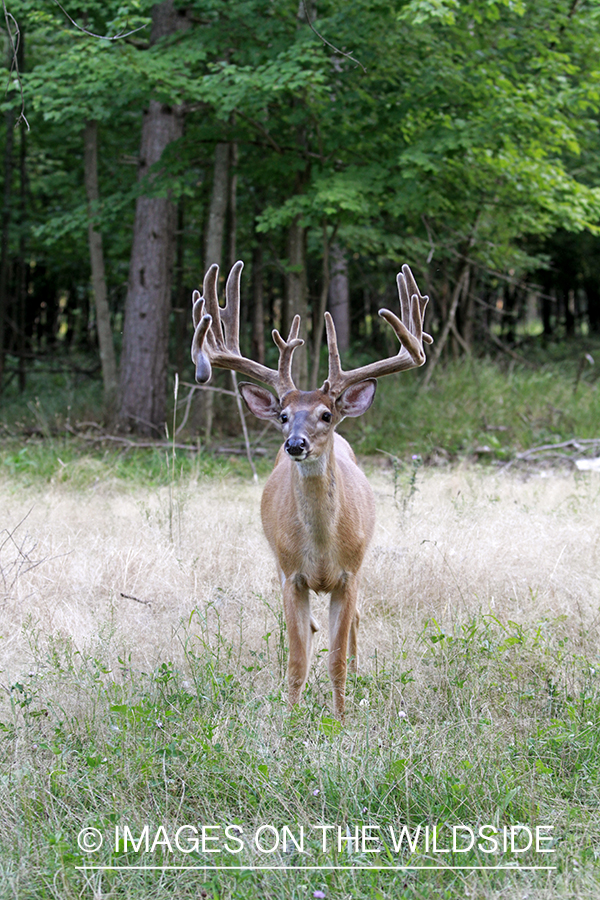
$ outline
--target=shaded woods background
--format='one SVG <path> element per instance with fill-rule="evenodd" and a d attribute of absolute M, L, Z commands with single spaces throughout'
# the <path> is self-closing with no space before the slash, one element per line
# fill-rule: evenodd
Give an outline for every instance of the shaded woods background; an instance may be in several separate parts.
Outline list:
<path fill-rule="evenodd" d="M 302 385 L 316 384 L 323 309 L 332 309 L 343 351 L 368 359 L 393 350 L 375 312 L 396 302 L 395 273 L 407 261 L 432 299 L 427 326 L 437 337 L 425 379 L 432 377 L 438 359 L 463 354 L 527 355 L 529 347 L 577 337 L 584 349 L 600 332 L 600 191 L 598 118 L 600 91 L 597 3 L 560 0 L 529 2 L 428 0 L 221 0 L 66 4 L 12 0 L 2 33 L 6 89 L 2 103 L 2 253 L 0 263 L 0 388 L 7 399 L 59 366 L 102 381 L 104 421 L 153 436 L 164 433 L 169 375 L 189 380 L 190 296 L 209 264 L 245 259 L 243 349 L 261 361 L 271 353 L 269 331 L 275 326 L 285 331 L 293 312 L 301 313 L 308 347 Z"/>

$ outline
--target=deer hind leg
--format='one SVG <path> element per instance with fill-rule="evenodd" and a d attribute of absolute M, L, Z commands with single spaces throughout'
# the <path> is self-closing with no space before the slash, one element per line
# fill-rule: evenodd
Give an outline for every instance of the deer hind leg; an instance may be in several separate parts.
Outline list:
<path fill-rule="evenodd" d="M 356 674 L 358 670 L 358 651 L 357 646 L 358 632 L 360 620 L 360 614 L 357 608 L 350 627 L 348 646 L 349 669 L 352 673 Z"/>
<path fill-rule="evenodd" d="M 300 578 L 291 578 L 286 580 L 283 593 L 283 603 L 289 643 L 288 672 L 288 705 L 291 707 L 299 702 L 301 694 L 307 679 L 312 652 L 313 633 L 319 629 L 310 612 L 309 591 L 305 581 Z"/>
<path fill-rule="evenodd" d="M 359 615 L 356 608 L 357 592 L 357 584 L 355 576 L 348 576 L 347 580 L 342 586 L 335 588 L 331 595 L 329 618 L 329 629 L 330 643 L 328 668 L 333 690 L 333 711 L 335 716 L 342 721 L 344 720 L 345 704 L 345 692 L 347 673 L 347 660 L 348 650 L 356 658 L 356 646 Z"/>

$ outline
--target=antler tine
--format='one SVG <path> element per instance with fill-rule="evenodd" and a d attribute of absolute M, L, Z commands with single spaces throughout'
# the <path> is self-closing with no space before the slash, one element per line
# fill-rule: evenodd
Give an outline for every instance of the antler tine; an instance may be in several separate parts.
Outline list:
<path fill-rule="evenodd" d="M 196 369 L 195 377 L 197 382 L 203 384 L 208 382 L 211 377 L 212 371 L 208 355 L 204 349 L 204 342 L 212 322 L 212 318 L 209 314 L 204 314 L 205 305 L 204 298 L 201 297 L 199 291 L 195 290 L 192 295 L 192 302 L 193 306 L 192 317 L 195 330 L 191 350 L 191 357 Z"/>
<path fill-rule="evenodd" d="M 381 309 L 378 314 L 391 325 L 401 345 L 397 355 L 346 372 L 342 371 L 334 323 L 329 313 L 325 313 L 327 338 L 329 353 L 329 375 L 322 389 L 329 390 L 336 398 L 349 386 L 369 378 L 375 378 L 423 365 L 425 358 L 423 343 L 433 343 L 432 337 L 421 329 L 425 311 L 429 298 L 421 294 L 409 266 L 405 264 L 397 277 L 401 319 L 388 309 Z"/>
<path fill-rule="evenodd" d="M 433 343 L 433 338 L 427 333 L 422 331 L 422 326 L 425 310 L 429 300 L 428 295 L 421 295 L 413 274 L 409 266 L 405 264 L 402 268 L 402 272 L 397 274 L 397 283 L 401 308 L 401 317 L 403 321 L 414 322 L 421 337 L 424 342 L 429 344 Z M 418 316 L 417 310 L 413 309 L 412 304 L 418 304 Z"/>
<path fill-rule="evenodd" d="M 329 358 L 328 377 L 324 384 L 322 389 L 326 391 L 330 391 L 335 395 L 339 394 L 344 389 L 342 385 L 344 376 L 344 373 L 342 369 L 337 340 L 337 335 L 333 318 L 329 312 L 325 312 L 325 320 L 328 351 Z"/>
<path fill-rule="evenodd" d="M 210 337 L 216 348 L 222 352 L 225 348 L 225 342 L 221 322 L 221 309 L 218 302 L 217 287 L 219 271 L 219 266 L 216 264 L 212 264 L 205 274 L 203 282 L 203 297 L 206 311 L 212 318 L 212 324 Z"/>
<path fill-rule="evenodd" d="M 305 342 L 298 337 L 300 326 L 300 316 L 295 316 L 287 341 L 283 340 L 277 331 L 273 331 L 273 338 L 279 350 L 279 362 L 277 371 L 241 355 L 239 343 L 239 319 L 240 283 L 243 261 L 237 261 L 231 269 L 226 284 L 226 303 L 224 307 L 218 306 L 217 287 L 219 268 L 215 263 L 206 272 L 203 284 L 203 297 L 197 290 L 192 294 L 194 333 L 191 352 L 196 369 L 196 380 L 203 385 L 210 380 L 213 367 L 227 369 L 238 372 L 273 388 L 280 398 L 295 387 L 291 374 L 292 351 Z"/>
<path fill-rule="evenodd" d="M 240 356 L 239 337 L 240 284 L 244 263 L 240 260 L 235 263 L 232 268 L 227 279 L 225 293 L 226 299 L 226 303 L 225 307 L 220 309 L 221 322 L 225 325 L 225 336 L 228 348 L 230 352 Z"/>
<path fill-rule="evenodd" d="M 204 300 L 197 289 L 192 292 L 192 316 L 194 328 L 196 329 L 204 313 Z"/>
<path fill-rule="evenodd" d="M 284 340 L 275 328 L 271 334 L 279 352 L 278 374 L 279 382 L 277 389 L 280 398 L 289 391 L 295 389 L 295 385 L 292 378 L 291 369 L 294 350 L 305 343 L 298 337 L 301 321 L 301 317 L 297 314 L 293 320 L 287 341 Z"/>

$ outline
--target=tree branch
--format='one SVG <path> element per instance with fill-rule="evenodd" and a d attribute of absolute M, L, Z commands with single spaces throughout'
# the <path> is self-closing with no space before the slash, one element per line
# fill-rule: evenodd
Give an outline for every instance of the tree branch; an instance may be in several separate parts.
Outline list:
<path fill-rule="evenodd" d="M 9 70 L 9 81 L 5 93 L 8 94 L 10 86 L 10 79 L 14 72 L 16 76 L 21 102 L 21 109 L 15 127 L 23 120 L 29 132 L 30 127 L 24 112 L 25 108 L 24 93 L 21 75 L 19 67 L 18 54 L 20 42 L 20 29 L 16 20 L 12 14 L 8 12 L 5 0 L 3 0 L 3 8 L 8 38 L 10 46 L 11 60 Z M 11 23 L 15 28 L 14 34 L 11 28 Z"/>
<path fill-rule="evenodd" d="M 340 50 L 324 38 L 315 28 L 311 21 L 306 4 L 306 0 L 302 0 L 302 3 L 304 10 L 307 23 L 311 29 L 323 43 L 333 50 L 336 53 L 349 59 L 358 65 L 366 75 L 366 70 L 364 66 L 350 54 Z"/>
<path fill-rule="evenodd" d="M 148 23 L 141 26 L 128 32 L 123 32 L 111 37 L 106 35 L 99 35 L 91 32 L 77 23 L 64 8 L 58 0 L 54 0 L 54 2 L 73 26 L 86 35 L 99 39 L 113 41 L 128 37 L 148 27 Z"/>

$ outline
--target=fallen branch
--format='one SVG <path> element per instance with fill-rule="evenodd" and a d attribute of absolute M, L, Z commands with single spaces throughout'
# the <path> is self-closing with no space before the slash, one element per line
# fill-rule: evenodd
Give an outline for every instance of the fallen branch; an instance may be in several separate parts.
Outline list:
<path fill-rule="evenodd" d="M 548 451 L 554 451 L 570 447 L 576 450 L 581 450 L 587 447 L 600 446 L 600 438 L 592 439 L 585 439 L 573 438 L 566 441 L 558 443 L 541 445 L 540 446 L 531 448 L 517 455 L 517 458 L 530 458 L 532 454 Z"/>
<path fill-rule="evenodd" d="M 102 443 L 106 441 L 121 444 L 126 450 L 133 449 L 154 449 L 169 450 L 174 449 L 195 453 L 199 452 L 198 444 L 186 444 L 163 440 L 144 440 L 138 441 L 121 436 L 103 433 L 93 435 L 81 433 L 71 426 L 66 426 L 66 430 L 75 437 L 91 443 Z M 230 448 L 222 447 L 211 448 L 212 452 L 220 454 L 241 455 L 247 455 L 247 448 Z M 267 449 L 260 447 L 255 447 L 252 451 L 254 455 L 263 456 L 267 454 Z"/>
<path fill-rule="evenodd" d="M 529 368 L 535 369 L 539 368 L 536 364 L 532 362 L 505 345 L 490 329 L 487 333 L 492 342 L 504 353 L 521 364 Z"/>
<path fill-rule="evenodd" d="M 518 462 L 531 462 L 543 460 L 559 459 L 575 466 L 575 459 L 566 453 L 561 453 L 558 451 L 570 449 L 577 451 L 581 451 L 585 450 L 600 451 L 600 438 L 592 439 L 573 438 L 566 441 L 542 445 L 531 448 L 515 455 L 514 459 L 507 462 L 503 467 L 506 469 Z"/>
<path fill-rule="evenodd" d="M 230 448 L 221 446 L 219 447 L 213 448 L 213 452 L 222 455 L 247 455 L 247 452 L 246 448 Z M 266 448 L 255 447 L 253 450 L 254 455 L 261 456 L 265 456 L 267 452 Z"/>
<path fill-rule="evenodd" d="M 129 599 L 139 603 L 143 605 L 151 606 L 151 601 L 143 600 L 131 595 L 128 595 L 120 591 L 120 596 L 125 599 Z"/>
<path fill-rule="evenodd" d="M 101 443 L 105 441 L 111 441 L 122 445 L 128 449 L 171 449 L 173 448 L 197 453 L 198 447 L 194 444 L 173 443 L 172 441 L 162 440 L 150 441 L 152 440 L 141 441 L 137 441 L 127 438 L 121 436 L 102 433 L 95 436 L 84 434 L 75 430 L 72 426 L 67 425 L 65 430 L 82 440 L 94 443 Z"/>

